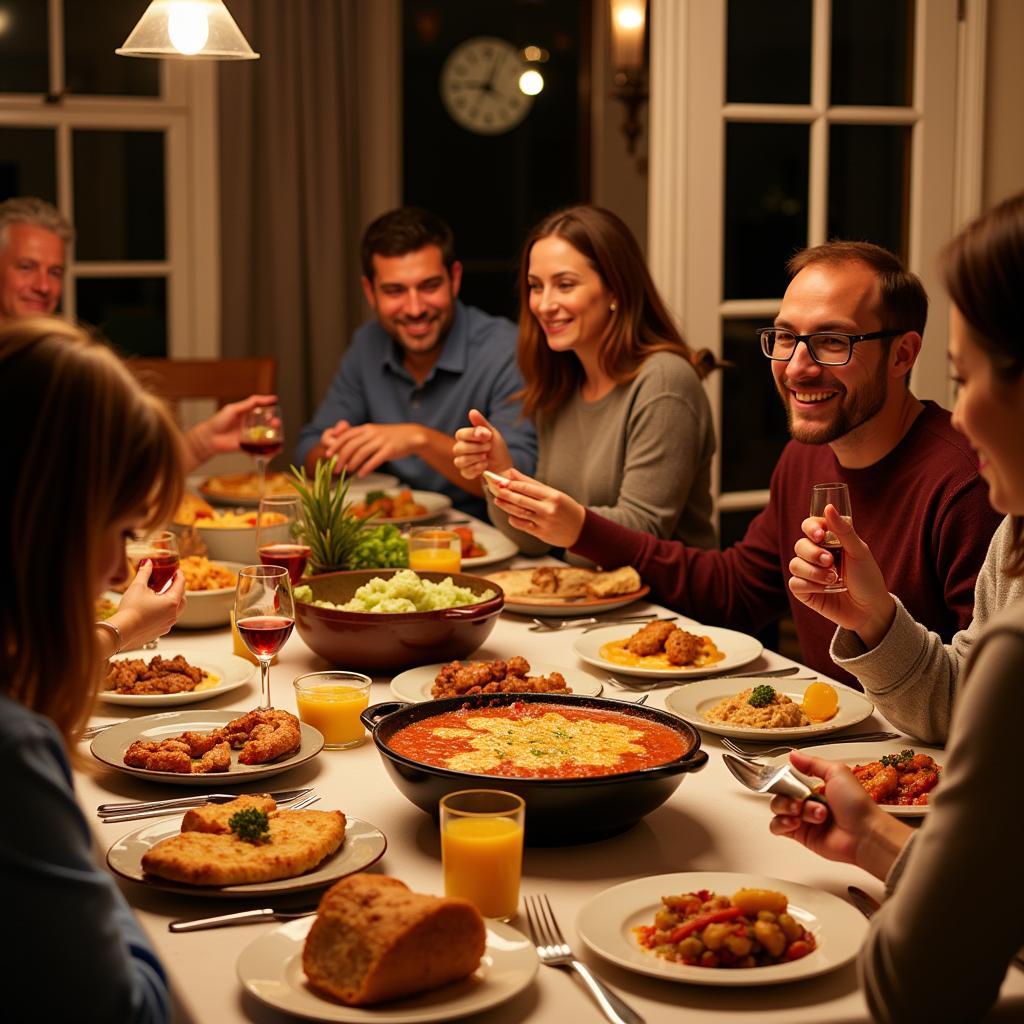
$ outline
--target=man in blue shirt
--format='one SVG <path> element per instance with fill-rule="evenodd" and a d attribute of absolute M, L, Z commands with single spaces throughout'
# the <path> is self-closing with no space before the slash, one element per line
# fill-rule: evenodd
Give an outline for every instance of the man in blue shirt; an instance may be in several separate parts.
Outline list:
<path fill-rule="evenodd" d="M 503 432 L 517 468 L 532 474 L 536 459 L 536 441 L 532 424 L 521 418 L 521 404 L 511 397 L 524 386 L 515 361 L 516 328 L 513 323 L 457 301 L 463 267 L 455 258 L 451 228 L 428 211 L 408 207 L 386 213 L 368 226 L 362 242 L 363 290 L 377 319 L 358 328 L 320 407 L 300 434 L 295 461 L 312 474 L 318 459 L 338 455 L 338 466 L 359 477 L 382 466 L 412 488 L 446 493 L 461 510 L 487 519 L 480 481 L 464 479 L 452 461 L 453 434 L 466 422 L 469 408 L 478 408 Z"/>

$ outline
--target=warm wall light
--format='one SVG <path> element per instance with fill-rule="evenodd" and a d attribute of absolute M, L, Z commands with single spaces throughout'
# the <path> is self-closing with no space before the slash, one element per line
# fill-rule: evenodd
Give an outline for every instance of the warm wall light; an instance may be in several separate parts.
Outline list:
<path fill-rule="evenodd" d="M 614 97 L 623 103 L 626 109 L 626 115 L 622 127 L 630 155 L 635 152 L 637 140 L 642 130 L 639 115 L 648 98 L 645 52 L 646 30 L 646 0 L 610 0 L 611 18 L 611 53 L 613 69 Z"/>
<path fill-rule="evenodd" d="M 260 55 L 253 51 L 221 0 L 153 0 L 123 45 L 114 52 L 120 55 L 135 57 L 209 59 L 257 59 Z"/>
<path fill-rule="evenodd" d="M 518 85 L 521 92 L 529 96 L 536 96 L 544 89 L 544 79 L 542 75 L 539 71 L 532 69 L 528 69 L 523 71 L 519 78 Z"/>

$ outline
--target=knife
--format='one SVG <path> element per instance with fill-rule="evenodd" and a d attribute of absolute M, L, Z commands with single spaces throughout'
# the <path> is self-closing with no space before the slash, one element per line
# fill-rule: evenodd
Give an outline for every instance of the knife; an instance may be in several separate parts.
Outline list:
<path fill-rule="evenodd" d="M 294 912 L 275 911 L 272 907 L 189 920 L 180 919 L 170 922 L 168 926 L 169 931 L 177 933 L 203 930 L 227 926 L 239 925 L 271 920 L 287 921 L 314 915 L 316 911 L 315 907 L 311 909 Z"/>
<path fill-rule="evenodd" d="M 880 908 L 881 904 L 875 898 L 859 887 L 851 884 L 848 888 L 848 893 L 854 905 L 866 918 L 870 919 L 875 912 Z"/>
<path fill-rule="evenodd" d="M 225 803 L 247 794 L 209 793 L 156 801 L 135 801 L 102 804 L 97 807 L 97 815 L 107 821 L 131 820 L 136 817 L 172 814 L 179 810 L 202 806 L 209 803 Z M 278 803 L 282 803 L 295 800 L 311 792 L 312 786 L 299 789 L 273 792 L 268 795 Z"/>

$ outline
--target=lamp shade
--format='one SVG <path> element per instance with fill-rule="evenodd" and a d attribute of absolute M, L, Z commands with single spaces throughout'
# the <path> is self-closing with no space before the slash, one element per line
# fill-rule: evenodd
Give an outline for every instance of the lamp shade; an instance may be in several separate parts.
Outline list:
<path fill-rule="evenodd" d="M 253 51 L 221 0 L 151 0 L 147 9 L 123 45 L 115 51 L 119 55 L 135 57 L 207 59 L 256 59 L 261 55 Z"/>
<path fill-rule="evenodd" d="M 611 23 L 610 27 L 612 60 L 613 67 L 617 70 L 637 71 L 643 68 L 646 20 L 646 0 L 610 0 L 611 12 Z"/>

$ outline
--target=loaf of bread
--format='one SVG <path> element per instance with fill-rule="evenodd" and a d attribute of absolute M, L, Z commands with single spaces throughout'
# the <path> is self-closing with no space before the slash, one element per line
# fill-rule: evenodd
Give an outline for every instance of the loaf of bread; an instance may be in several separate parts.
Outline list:
<path fill-rule="evenodd" d="M 469 901 L 412 893 L 402 881 L 382 875 L 354 874 L 336 883 L 323 896 L 303 949 L 303 968 L 312 987 L 351 1006 L 371 1005 L 434 989 L 471 974 L 478 967 L 485 948 L 485 927 L 481 915 Z"/>
<path fill-rule="evenodd" d="M 599 598 L 615 596 L 634 592 L 641 588 L 641 578 L 635 569 L 629 565 L 615 570 L 598 574 L 587 584 L 587 593 L 592 597 Z"/>

